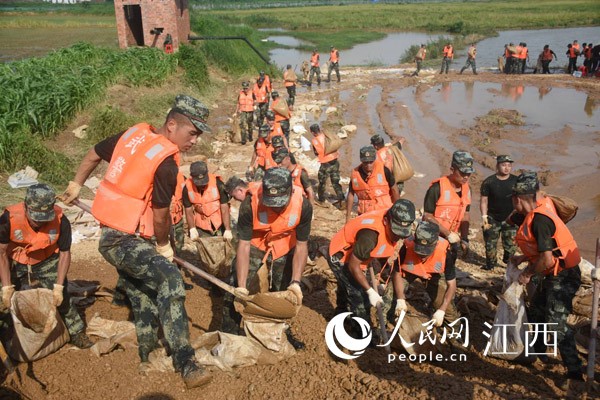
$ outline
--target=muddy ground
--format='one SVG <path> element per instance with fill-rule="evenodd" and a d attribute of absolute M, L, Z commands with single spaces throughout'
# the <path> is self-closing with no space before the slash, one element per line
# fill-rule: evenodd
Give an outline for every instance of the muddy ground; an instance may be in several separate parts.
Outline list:
<path fill-rule="evenodd" d="M 578 217 L 569 224 L 585 258 L 593 260 L 595 238 L 599 235 L 600 177 L 598 173 L 600 81 L 591 79 L 577 79 L 564 75 L 506 76 L 483 71 L 477 76 L 452 74 L 440 76 L 421 72 L 421 78 L 411 78 L 401 69 L 363 69 L 342 70 L 342 82 L 298 89 L 297 107 L 323 99 L 322 113 L 306 113 L 305 127 L 317 120 L 332 128 L 354 123 L 359 128 L 342 151 L 342 177 L 348 177 L 351 167 L 358 162 L 358 150 L 375 133 L 406 136 L 405 151 L 416 171 L 425 176 L 406 182 L 406 196 L 420 207 L 429 181 L 447 172 L 452 151 L 459 148 L 471 150 L 478 164 L 472 179 L 474 199 L 472 213 L 473 253 L 458 264 L 460 270 L 471 273 L 481 286 L 476 293 L 470 288 L 460 288 L 456 297 L 499 291 L 504 268 L 485 273 L 480 270 L 484 257 L 480 228 L 479 185 L 492 171 L 495 155 L 507 152 L 513 155 L 515 169 L 527 167 L 542 171 L 549 192 L 573 197 L 582 206 Z M 538 362 L 525 366 L 483 356 L 486 340 L 482 334 L 484 321 L 491 321 L 475 311 L 469 315 L 471 342 L 466 362 L 388 362 L 383 349 L 369 349 L 356 360 L 341 363 L 328 353 L 324 339 L 325 327 L 335 304 L 335 283 L 329 279 L 324 261 L 321 257 L 315 267 L 307 267 L 313 287 L 305 293 L 304 306 L 291 326 L 296 335 L 306 343 L 306 350 L 277 365 L 248 367 L 229 373 L 214 370 L 214 381 L 205 388 L 187 391 L 176 373 L 153 373 L 144 377 L 137 373 L 138 358 L 136 350 L 118 350 L 99 358 L 91 353 L 66 346 L 56 353 L 30 365 L 21 364 L 10 386 L 29 399 L 138 399 L 347 398 L 420 398 L 494 399 L 559 398 L 567 394 L 556 386 L 565 371 L 561 365 L 545 366 Z M 592 114 L 584 124 L 586 132 L 578 132 L 579 126 L 567 114 L 555 130 L 530 138 L 536 122 L 527 121 L 517 101 L 512 108 L 491 106 L 493 112 L 483 112 L 470 119 L 459 119 L 426 97 L 447 90 L 448 84 L 486 86 L 493 98 L 511 96 L 520 84 L 527 91 L 571 90 L 583 95 Z M 251 146 L 226 142 L 228 122 L 239 82 L 230 82 L 212 111 L 210 121 L 217 133 L 207 139 L 215 142 L 216 153 L 209 161 L 213 170 L 227 177 L 235 173 L 242 176 L 250 159 Z M 194 288 L 186 293 L 192 339 L 219 326 L 221 296 L 207 284 L 194 279 Z M 108 289 L 113 289 L 117 278 L 114 268 L 104 261 L 97 251 L 97 241 L 86 241 L 73 246 L 73 262 L 68 278 L 98 282 Z M 343 224 L 343 214 L 332 207 L 315 206 L 314 241 L 331 237 Z M 99 300 L 81 311 L 88 321 L 95 313 L 106 319 L 122 320 L 129 316 L 126 309 L 112 307 L 107 301 Z M 571 164 L 555 159 L 558 154 L 575 158 L 576 172 Z M 465 109 L 477 104 L 478 98 L 463 102 Z M 337 112 L 324 113 L 329 106 L 337 107 Z M 185 255 L 193 262 L 193 254 Z"/>

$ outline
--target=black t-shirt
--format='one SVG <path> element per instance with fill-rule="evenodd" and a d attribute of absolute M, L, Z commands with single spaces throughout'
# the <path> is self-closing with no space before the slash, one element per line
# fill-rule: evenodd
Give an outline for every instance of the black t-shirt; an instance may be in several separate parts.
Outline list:
<path fill-rule="evenodd" d="M 305 191 L 309 188 L 311 187 L 311 185 L 309 177 L 307 172 L 304 168 L 303 170 L 302 168 L 300 176 L 300 181 L 302 186 Z"/>
<path fill-rule="evenodd" d="M 60 228 L 58 241 L 58 245 L 59 251 L 69 251 L 71 246 L 72 238 L 72 234 L 71 227 L 70 223 L 64 214 L 61 218 Z M 6 210 L 0 217 L 0 244 L 6 244 L 10 243 L 10 213 Z"/>
<path fill-rule="evenodd" d="M 358 231 L 356 235 L 356 240 L 352 250 L 353 255 L 357 257 L 361 262 L 363 262 L 371 258 L 370 254 L 376 246 L 378 241 L 378 237 L 379 233 L 371 229 L 366 228 Z"/>
<path fill-rule="evenodd" d="M 449 247 L 446 255 L 444 274 L 446 281 L 452 280 L 456 278 L 456 274 L 455 259 L 451 254 Z M 400 250 L 398 259 L 396 261 L 394 267 L 397 271 L 400 265 L 404 262 L 406 255 L 406 246 L 403 245 Z"/>
<path fill-rule="evenodd" d="M 556 242 L 552 237 L 556 231 L 556 227 L 552 219 L 542 214 L 536 213 L 535 214 L 532 221 L 531 228 L 533 235 L 536 239 L 538 250 L 539 252 L 552 251 L 556 246 Z"/>
<path fill-rule="evenodd" d="M 512 203 L 511 195 L 512 193 L 512 188 L 516 182 L 517 176 L 511 174 L 506 180 L 499 180 L 495 174 L 485 179 L 481 185 L 480 195 L 488 197 L 488 216 L 499 222 L 506 220 L 506 219 L 514 209 Z"/>
<path fill-rule="evenodd" d="M 251 195 L 248 195 L 242 202 L 240 206 L 238 220 L 238 232 L 240 240 L 245 240 L 249 241 L 252 239 L 253 225 L 253 216 L 251 202 Z M 299 224 L 296 228 L 296 237 L 297 241 L 308 241 L 310 233 L 313 209 L 307 198 L 303 198 L 300 220 Z"/>
<path fill-rule="evenodd" d="M 434 182 L 427 191 L 425 196 L 424 203 L 424 212 L 428 213 L 433 214 L 435 213 L 436 205 L 441 193 L 440 188 L 440 182 Z M 462 195 L 462 190 L 458 190 L 457 194 L 460 198 Z M 470 204 L 466 208 L 466 212 L 470 212 Z"/>
<path fill-rule="evenodd" d="M 154 176 L 152 196 L 152 206 L 155 208 L 164 208 L 169 207 L 176 188 L 177 182 L 178 167 L 173 156 L 169 156 L 159 165 Z M 108 138 L 96 144 L 94 148 L 97 154 L 105 161 L 110 162 L 115 148 L 120 138 L 125 132 L 125 131 Z"/>
<path fill-rule="evenodd" d="M 220 204 L 225 204 L 229 202 L 230 198 L 225 189 L 225 185 L 220 178 L 217 178 L 216 181 L 217 188 L 219 192 L 220 198 Z M 193 205 L 190 200 L 189 197 L 187 186 L 184 186 L 183 190 L 182 195 L 183 204 L 185 208 L 191 207 Z M 204 192 L 197 188 L 202 195 Z"/>

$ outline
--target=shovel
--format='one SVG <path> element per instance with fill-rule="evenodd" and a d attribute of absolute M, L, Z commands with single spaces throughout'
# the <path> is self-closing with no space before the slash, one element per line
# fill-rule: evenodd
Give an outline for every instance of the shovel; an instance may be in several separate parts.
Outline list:
<path fill-rule="evenodd" d="M 244 312 L 249 314 L 277 319 L 289 319 L 296 316 L 299 308 L 290 300 L 290 296 L 295 298 L 295 295 L 286 296 L 287 292 L 260 293 L 250 296 L 241 295 L 235 292 L 232 286 L 211 275 L 190 263 L 176 256 L 172 259 L 179 265 L 207 280 L 241 300 L 244 306 Z M 76 199 L 72 203 L 72 204 L 91 214 L 91 208 L 86 204 Z"/>
<path fill-rule="evenodd" d="M 596 345 L 598 318 L 598 313 L 600 289 L 600 281 L 594 280 L 593 283 L 593 295 L 590 339 L 588 353 L 587 376 L 586 384 L 588 393 L 590 393 L 594 382 Z M 600 268 L 600 239 L 597 239 L 596 248 L 595 269 Z"/>
<path fill-rule="evenodd" d="M 380 332 L 383 343 L 388 343 L 388 337 L 386 328 L 386 324 L 381 304 L 377 304 L 376 309 L 380 327 Z M 371 287 L 381 295 L 384 295 L 378 291 L 377 282 L 373 268 L 373 267 L 369 266 L 369 272 L 371 279 Z M 389 344 L 385 346 L 385 348 L 388 354 L 391 354 L 391 349 Z"/>

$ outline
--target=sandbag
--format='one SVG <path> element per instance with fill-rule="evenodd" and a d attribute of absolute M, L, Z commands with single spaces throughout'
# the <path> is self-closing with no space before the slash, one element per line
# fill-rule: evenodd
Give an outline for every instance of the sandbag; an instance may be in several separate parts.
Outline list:
<path fill-rule="evenodd" d="M 573 199 L 563 196 L 559 196 L 550 194 L 546 194 L 552 201 L 559 217 L 564 223 L 566 223 L 573 219 L 576 215 L 578 210 L 578 205 Z"/>
<path fill-rule="evenodd" d="M 333 153 L 339 149 L 342 145 L 343 144 L 343 140 L 335 133 L 328 132 L 324 132 L 325 137 L 324 144 L 324 148 L 325 154 L 329 154 Z"/>
<path fill-rule="evenodd" d="M 414 170 L 408 160 L 400 149 L 397 146 L 393 145 L 388 147 L 393 159 L 393 171 L 394 178 L 396 182 L 404 182 L 410 179 L 414 174 Z"/>
<path fill-rule="evenodd" d="M 7 343 L 6 349 L 11 358 L 24 362 L 35 361 L 53 353 L 69 341 L 70 337 L 62 319 L 53 303 L 53 297 L 52 290 L 40 288 L 15 292 L 11 300 L 11 314 L 14 330 L 13 335 Z"/>
<path fill-rule="evenodd" d="M 214 236 L 210 237 L 201 237 L 196 240 L 196 244 L 200 261 L 200 266 L 203 270 L 216 277 L 222 279 L 228 277 L 230 274 L 232 260 L 235 254 L 231 241 L 227 240 L 219 236 Z"/>
<path fill-rule="evenodd" d="M 273 111 L 274 111 L 279 114 L 286 118 L 290 118 L 291 114 L 287 103 L 284 99 L 280 99 L 279 101 L 273 104 Z"/>

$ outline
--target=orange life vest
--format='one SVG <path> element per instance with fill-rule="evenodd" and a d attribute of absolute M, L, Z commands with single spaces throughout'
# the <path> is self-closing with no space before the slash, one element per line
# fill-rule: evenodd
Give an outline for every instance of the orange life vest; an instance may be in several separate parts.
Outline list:
<path fill-rule="evenodd" d="M 218 230 L 223 225 L 220 207 L 220 195 L 217 184 L 217 178 L 222 179 L 217 175 L 209 173 L 209 181 L 202 195 L 197 189 L 191 177 L 186 182 L 186 186 L 188 190 L 188 197 L 194 208 L 194 220 L 195 226 L 205 231 L 214 232 Z"/>
<path fill-rule="evenodd" d="M 319 61 L 319 54 L 317 53 L 318 54 L 314 54 L 311 56 L 310 63 L 312 67 L 318 67 L 320 66 Z"/>
<path fill-rule="evenodd" d="M 303 186 L 301 180 L 302 171 L 306 169 L 305 168 L 299 164 L 296 164 L 295 168 L 291 171 L 292 181 L 293 185 L 297 186 L 302 192 L 304 197 L 307 197 L 308 195 Z"/>
<path fill-rule="evenodd" d="M 268 254 L 271 253 L 274 260 L 286 255 L 296 246 L 296 228 L 300 223 L 303 199 L 301 191 L 296 188 L 292 188 L 292 194 L 289 202 L 285 209 L 280 213 L 276 213 L 269 208 L 262 205 L 262 185 L 255 189 L 257 192 L 252 194 L 251 203 L 253 218 L 253 232 L 251 242 L 252 245 Z"/>
<path fill-rule="evenodd" d="M 272 126 L 268 137 L 270 142 L 272 142 L 272 138 L 276 136 L 280 136 L 285 137 L 283 131 L 279 122 L 275 122 L 273 126 Z M 288 146 L 285 147 L 288 148 Z"/>
<path fill-rule="evenodd" d="M 576 43 L 572 44 L 572 48 L 579 53 L 580 51 L 580 47 L 579 43 L 574 44 Z"/>
<path fill-rule="evenodd" d="M 253 89 L 253 94 L 255 98 L 258 103 L 264 103 L 268 102 L 268 95 L 266 83 L 265 84 L 264 81 L 262 86 L 258 86 L 257 82 L 256 84 L 255 82 Z"/>
<path fill-rule="evenodd" d="M 265 167 L 265 160 L 267 149 L 267 144 L 264 140 L 263 138 L 259 138 L 256 143 L 255 148 L 256 158 L 255 162 L 256 166 Z"/>
<path fill-rule="evenodd" d="M 509 50 L 508 48 L 505 48 L 505 58 L 507 59 L 513 57 L 513 55 Z"/>
<path fill-rule="evenodd" d="M 335 234 L 331 240 L 329 248 L 330 257 L 341 251 L 343 255 L 340 259 L 340 263 L 348 263 L 354 246 L 356 242 L 356 237 L 358 232 L 363 229 L 369 229 L 378 233 L 378 242 L 370 254 L 370 259 L 361 262 L 360 266 L 363 271 L 366 270 L 368 265 L 372 258 L 387 258 L 393 256 L 396 243 L 388 235 L 388 230 L 384 221 L 384 217 L 388 209 L 382 209 L 363 214 L 347 222 L 342 229 Z"/>
<path fill-rule="evenodd" d="M 572 47 L 568 49 L 569 54 L 569 58 L 576 58 L 577 56 L 577 52 L 575 48 L 573 47 Z"/>
<path fill-rule="evenodd" d="M 543 50 L 543 52 L 542 59 L 546 61 L 552 60 L 553 57 L 552 53 L 550 49 L 545 49 L 547 50 Z"/>
<path fill-rule="evenodd" d="M 451 58 L 453 58 L 453 47 L 451 46 L 444 46 L 443 51 L 443 53 L 444 57 Z"/>
<path fill-rule="evenodd" d="M 311 142 L 317 152 L 318 160 L 321 164 L 329 162 L 336 160 L 339 156 L 339 152 L 337 151 L 329 154 L 325 154 L 325 136 L 323 133 L 319 133 L 318 135 L 313 138 Z"/>
<path fill-rule="evenodd" d="M 254 103 L 253 94 L 250 90 L 247 94 L 242 90 L 240 92 L 238 100 L 239 110 L 243 112 L 253 112 Z"/>
<path fill-rule="evenodd" d="M 467 206 L 471 204 L 471 194 L 469 184 L 463 184 L 461 188 L 461 197 L 459 197 L 448 177 L 444 176 L 431 182 L 431 185 L 439 181 L 440 187 L 440 196 L 436 203 L 436 207 L 434 215 L 440 224 L 451 232 L 457 232 L 460 224 L 465 214 Z"/>
<path fill-rule="evenodd" d="M 286 70 L 283 75 L 284 83 L 284 87 L 288 87 L 295 86 L 296 82 L 296 80 L 291 80 L 289 76 L 293 71 L 291 73 L 290 70 Z"/>
<path fill-rule="evenodd" d="M 382 209 L 389 209 L 392 205 L 390 193 L 390 188 L 386 177 L 383 163 L 377 160 L 373 164 L 373 169 L 367 181 L 364 181 L 359 172 L 360 166 L 353 170 L 351 176 L 351 185 L 353 192 L 358 196 L 358 214 L 360 215 L 367 212 Z"/>
<path fill-rule="evenodd" d="M 518 230 L 515 239 L 519 247 L 530 263 L 536 263 L 539 257 L 538 246 L 536 239 L 533 235 L 532 228 L 533 219 L 536 213 L 544 215 L 552 220 L 556 229 L 552 237 L 556 243 L 557 247 L 552 250 L 553 265 L 544 271 L 544 275 L 556 275 L 563 270 L 577 266 L 581 260 L 579 250 L 575 241 L 572 235 L 562 220 L 555 213 L 548 209 L 547 205 L 542 203 L 537 206 L 532 212 L 528 213 Z M 560 252 L 560 256 L 556 257 L 554 253 Z"/>
<path fill-rule="evenodd" d="M 276 164 L 272 156 L 275 149 L 274 148 L 271 143 L 266 146 L 264 160 L 264 169 L 266 170 L 272 168 L 277 167 L 277 162 Z"/>
<path fill-rule="evenodd" d="M 142 236 L 149 238 L 154 235 L 153 214 L 150 201 L 153 187 L 154 176 L 158 167 L 167 157 L 178 154 L 179 150 L 177 146 L 163 136 L 155 133 L 155 129 L 146 123 L 140 123 L 128 129 L 121 137 L 117 143 L 106 173 L 98 188 L 92 207 L 92 212 L 94 216 L 101 224 L 126 233 L 133 234 L 137 232 Z M 174 161 L 178 164 L 178 156 Z"/>
<path fill-rule="evenodd" d="M 449 242 L 443 238 L 439 237 L 435 249 L 429 256 L 424 259 L 414 251 L 414 238 L 407 239 L 403 242 L 406 249 L 406 253 L 401 268 L 404 271 L 418 276 L 425 279 L 430 279 L 433 274 L 442 274 L 445 270 L 445 264 L 447 251 L 449 247 Z"/>
<path fill-rule="evenodd" d="M 185 185 L 185 179 L 182 173 L 180 171 L 177 176 L 177 184 L 174 195 L 172 198 L 170 211 L 173 225 L 177 224 L 182 220 L 184 211 L 182 196 L 183 194 L 183 188 Z"/>
<path fill-rule="evenodd" d="M 339 60 L 338 53 L 339 52 L 335 49 L 330 52 L 330 59 L 331 63 L 337 63 Z"/>
<path fill-rule="evenodd" d="M 587 60 L 591 59 L 592 55 L 592 49 L 591 47 L 587 47 L 583 50 L 584 56 L 584 58 Z"/>
<path fill-rule="evenodd" d="M 526 60 L 528 55 L 528 48 L 526 47 L 521 47 L 521 48 L 518 59 L 519 58 L 523 60 Z"/>
<path fill-rule="evenodd" d="M 46 223 L 37 232 L 30 226 L 26 214 L 25 204 L 21 202 L 5 208 L 10 214 L 9 218 L 10 226 L 10 241 L 8 245 L 7 252 L 9 258 L 20 264 L 33 265 L 40 263 L 59 251 L 58 244 L 62 214 L 62 209 L 56 205 L 54 206 L 55 216 L 54 220 Z"/>
<path fill-rule="evenodd" d="M 384 165 L 386 167 L 392 171 L 393 167 L 393 158 L 390 153 L 388 148 L 385 146 L 377 150 L 377 157 Z"/>

